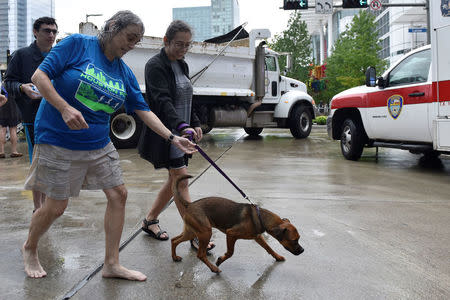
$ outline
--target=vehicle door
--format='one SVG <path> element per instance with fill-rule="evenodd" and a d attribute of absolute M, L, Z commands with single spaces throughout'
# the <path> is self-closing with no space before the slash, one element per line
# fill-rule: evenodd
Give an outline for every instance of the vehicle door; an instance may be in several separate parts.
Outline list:
<path fill-rule="evenodd" d="M 430 142 L 432 139 L 429 124 L 428 114 L 429 106 L 432 102 L 431 73 L 430 69 L 431 61 L 431 52 L 429 48 L 409 55 L 399 63 L 390 71 L 385 79 L 386 83 L 385 87 L 377 87 L 376 91 L 369 93 L 368 96 L 367 119 L 369 123 L 371 134 L 371 138 L 377 139 L 398 141 L 400 140 L 422 142 Z"/>
<path fill-rule="evenodd" d="M 277 57 L 272 55 L 266 55 L 265 58 L 265 96 L 263 100 L 264 103 L 278 103 L 279 98 L 280 94 L 279 79 L 279 73 L 278 68 Z"/>

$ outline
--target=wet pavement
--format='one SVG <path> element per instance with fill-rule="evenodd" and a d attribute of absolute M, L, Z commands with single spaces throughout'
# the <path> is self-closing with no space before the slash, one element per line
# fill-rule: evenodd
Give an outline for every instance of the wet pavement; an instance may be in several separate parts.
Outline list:
<path fill-rule="evenodd" d="M 25 278 L 20 248 L 26 237 L 33 207 L 31 193 L 23 190 L 24 178 L 29 166 L 28 157 L 0 159 L 0 232 L 1 236 L 0 299 L 62 299 L 69 296 L 73 299 L 317 299 L 450 299 L 450 293 L 450 156 L 442 156 L 438 162 L 430 163 L 421 161 L 418 156 L 402 150 L 381 149 L 376 162 L 374 149 L 366 149 L 361 160 L 357 162 L 346 161 L 341 155 L 338 142 L 329 140 L 324 126 L 314 127 L 309 139 L 294 140 L 286 129 L 263 130 L 261 138 L 249 139 L 242 129 L 214 129 L 199 145 L 254 202 L 290 220 L 298 229 L 305 252 L 299 256 L 290 255 L 272 236 L 264 235 L 272 248 L 286 258 L 286 262 L 277 262 L 253 241 L 238 240 L 233 257 L 221 265 L 222 274 L 215 275 L 199 260 L 186 242 L 176 248 L 183 261 L 179 263 L 173 262 L 170 255 L 170 241 L 158 241 L 139 231 L 141 223 L 167 174 L 166 170 L 155 171 L 151 164 L 139 158 L 135 149 L 119 150 L 124 176 L 129 193 L 122 242 L 129 241 L 120 253 L 123 266 L 139 270 L 148 276 L 147 282 L 131 282 L 115 279 L 103 279 L 95 270 L 102 262 L 104 251 L 103 217 L 106 201 L 102 191 L 82 191 L 79 198 L 71 199 L 64 215 L 57 220 L 41 240 L 39 256 L 48 276 L 42 279 Z M 215 195 L 224 196 L 239 202 L 247 201 L 204 159 L 197 153 L 190 162 L 189 173 L 196 177 L 190 188 L 192 199 Z M 182 232 L 182 222 L 173 204 L 160 215 L 161 226 L 172 237 Z M 209 259 L 214 262 L 226 250 L 225 235 L 213 229 L 213 239 L 217 245 Z M 26 143 L 20 143 L 19 150 L 26 154 Z"/>

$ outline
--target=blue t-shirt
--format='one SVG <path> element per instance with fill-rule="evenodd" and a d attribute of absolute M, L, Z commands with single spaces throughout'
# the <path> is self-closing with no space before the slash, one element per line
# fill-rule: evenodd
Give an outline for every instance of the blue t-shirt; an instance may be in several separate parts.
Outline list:
<path fill-rule="evenodd" d="M 101 49 L 97 37 L 87 36 L 79 34 L 73 34 L 57 44 L 46 57 L 39 68 L 48 75 L 59 95 L 72 106 L 81 112 L 90 128 L 79 130 L 71 130 L 63 120 L 61 114 L 48 102 L 44 98 L 41 102 L 35 121 L 35 144 L 49 144 L 73 150 L 91 150 L 103 148 L 110 142 L 109 133 L 109 125 L 110 115 L 117 110 L 124 104 L 127 113 L 132 113 L 136 110 L 150 111 L 142 95 L 135 77 L 129 67 L 120 59 L 116 58 L 112 62 L 108 60 Z"/>

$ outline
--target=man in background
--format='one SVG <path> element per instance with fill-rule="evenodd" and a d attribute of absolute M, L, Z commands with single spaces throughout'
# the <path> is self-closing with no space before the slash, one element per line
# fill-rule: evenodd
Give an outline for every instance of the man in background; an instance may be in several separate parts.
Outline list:
<path fill-rule="evenodd" d="M 49 52 L 54 44 L 58 31 L 58 27 L 54 18 L 48 17 L 41 17 L 34 22 L 33 27 L 33 34 L 36 40 L 27 47 L 21 48 L 14 52 L 8 65 L 4 80 L 5 86 L 9 96 L 9 100 L 15 101 L 21 113 L 26 135 L 30 162 L 32 161 L 32 156 L 34 144 L 34 122 L 42 97 L 31 81 L 31 77 Z M 38 191 L 33 191 L 34 211 L 41 207 L 45 199 L 45 195 Z"/>

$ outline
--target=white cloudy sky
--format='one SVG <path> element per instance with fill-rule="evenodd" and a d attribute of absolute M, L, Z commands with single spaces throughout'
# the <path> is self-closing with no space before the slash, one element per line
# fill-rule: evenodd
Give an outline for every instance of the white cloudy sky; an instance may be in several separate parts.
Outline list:
<path fill-rule="evenodd" d="M 156 36 L 163 36 L 166 28 L 172 19 L 172 7 L 200 6 L 210 6 L 210 0 L 74 0 L 55 0 L 55 13 L 60 32 L 63 33 L 71 33 L 78 32 L 78 24 L 86 19 L 86 14 L 103 14 L 103 16 L 97 17 L 91 17 L 88 19 L 100 28 L 106 19 L 110 17 L 119 10 L 128 9 L 137 14 L 143 21 L 146 28 L 145 35 Z M 240 7 L 240 23 L 247 22 L 246 30 L 258 28 L 269 28 L 273 36 L 286 28 L 290 12 L 279 9 L 282 5 L 284 0 L 238 0 Z"/>

